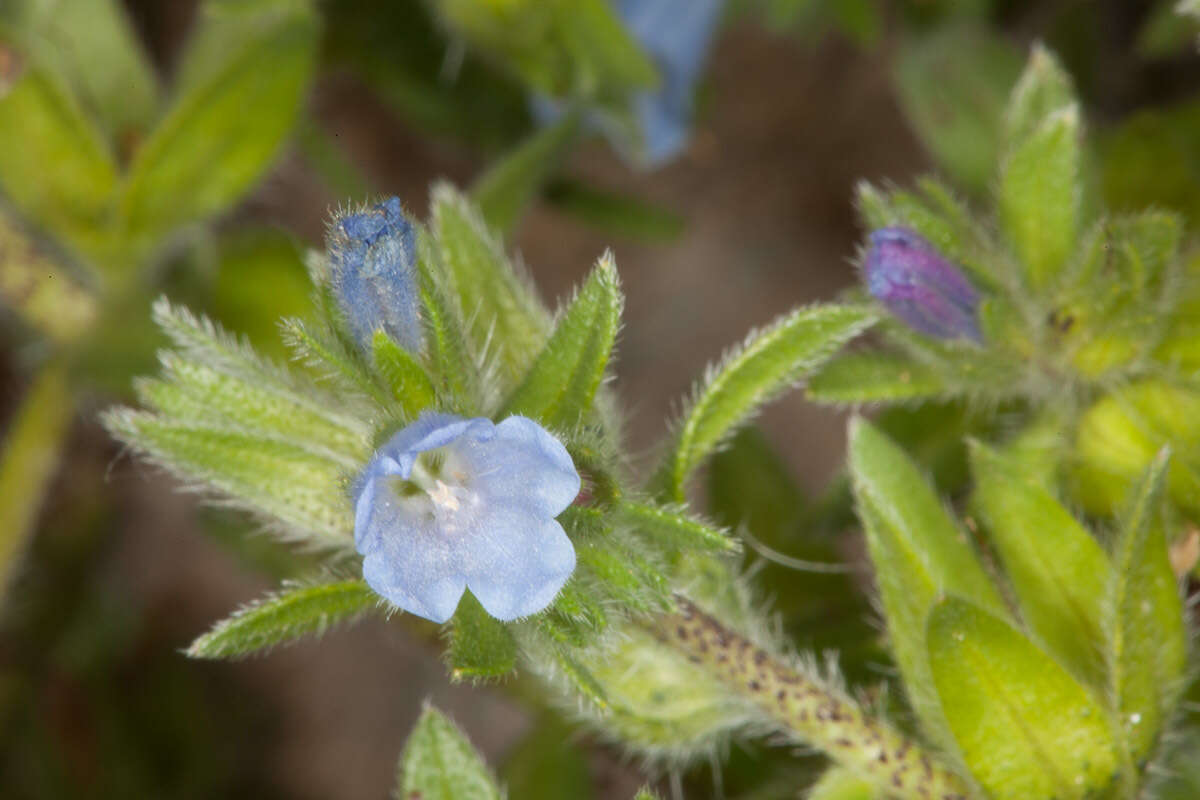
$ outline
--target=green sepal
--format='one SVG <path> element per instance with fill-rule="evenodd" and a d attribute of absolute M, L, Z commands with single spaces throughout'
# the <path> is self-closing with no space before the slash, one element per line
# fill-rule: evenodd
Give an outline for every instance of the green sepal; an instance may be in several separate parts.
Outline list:
<path fill-rule="evenodd" d="M 1052 113 L 1010 151 L 1002 166 L 998 194 L 998 208 L 1001 224 L 1022 266 L 1026 284 L 1034 290 L 1044 289 L 1053 282 L 1065 267 L 1075 245 L 1080 220 L 1081 192 L 1080 186 L 1081 156 L 1079 109 L 1072 104 Z"/>
<path fill-rule="evenodd" d="M 692 550 L 710 552 L 738 552 L 741 544 L 727 532 L 697 518 L 683 507 L 665 507 L 651 503 L 636 502 L 621 497 L 614 509 L 614 514 L 619 521 L 629 526 L 653 543 L 660 550 Z"/>
<path fill-rule="evenodd" d="M 868 403 L 889 403 L 932 398 L 946 392 L 947 388 L 937 371 L 928 365 L 897 353 L 878 351 L 844 353 L 826 362 L 808 381 L 806 392 L 808 398 L 819 403 L 841 405 L 854 405 Z"/>
<path fill-rule="evenodd" d="M 415 418 L 420 411 L 433 405 L 436 400 L 436 394 L 431 380 L 418 360 L 406 350 L 401 347 L 382 330 L 377 330 L 373 340 L 373 355 L 375 367 L 383 381 L 391 390 L 392 395 L 407 419 Z"/>
<path fill-rule="evenodd" d="M 1105 595 L 1106 656 L 1109 665 L 1110 691 L 1117 705 L 1118 725 L 1131 756 L 1138 765 L 1150 754 L 1172 712 L 1183 685 L 1188 650 L 1184 608 L 1180 589 L 1170 564 L 1163 513 L 1169 459 L 1167 449 L 1161 451 L 1132 490 L 1113 549 L 1114 568 Z"/>
<path fill-rule="evenodd" d="M 452 299 L 452 293 L 448 285 L 448 268 L 439 258 L 441 252 L 430 233 L 422 229 L 418 234 L 418 257 L 416 261 L 424 333 L 423 340 L 428 371 L 439 397 L 450 402 L 456 411 L 465 415 L 476 415 L 489 405 L 489 389 L 482 377 L 477 352 L 472 349 L 462 310 Z"/>
<path fill-rule="evenodd" d="M 450 643 L 446 655 L 452 678 L 459 680 L 467 679 L 471 680 L 499 678 L 515 670 L 517 652 L 516 640 L 507 626 L 487 613 L 468 589 L 465 591 L 454 615 L 450 629 Z"/>
<path fill-rule="evenodd" d="M 600 261 L 560 319 L 552 335 L 520 384 L 504 404 L 505 414 L 521 414 L 539 420 L 545 425 L 570 429 L 590 415 L 596 392 L 601 383 L 615 343 L 623 302 L 615 266 L 607 254 Z"/>
<path fill-rule="evenodd" d="M 480 212 L 468 199 L 448 184 L 438 184 L 432 192 L 430 230 L 436 241 L 445 275 L 464 319 L 469 321 L 467 334 L 476 353 L 487 352 L 497 366 L 502 390 L 509 391 L 522 376 L 552 330 L 550 315 L 525 274 L 514 267 L 504 252 L 502 244 L 492 233 Z"/>
<path fill-rule="evenodd" d="M 895 658 L 899 666 L 910 702 L 930 736 L 943 747 L 952 746 L 928 663 L 925 637 L 928 614 L 936 601 L 948 591 L 969 598 L 997 615 L 1005 615 L 1003 600 L 977 557 L 966 535 L 949 515 L 934 492 L 907 455 L 881 432 L 859 417 L 850 424 L 848 463 L 859 515 L 863 524 Z"/>
<path fill-rule="evenodd" d="M 509 153 L 505 155 L 476 180 L 471 189 L 471 195 L 489 226 L 500 232 L 511 230 L 534 199 L 539 191 L 560 164 L 577 138 L 580 128 L 580 114 L 571 110 L 554 123 L 538 129 Z"/>
<path fill-rule="evenodd" d="M 397 769 L 397 790 L 394 797 L 412 800 L 502 800 L 503 795 L 495 779 L 480 756 L 460 729 L 437 709 L 427 704 L 408 738 Z"/>
<path fill-rule="evenodd" d="M 711 368 L 703 385 L 698 388 L 679 424 L 658 480 L 665 496 L 676 501 L 683 501 L 688 477 L 759 408 L 820 366 L 842 346 L 871 326 L 877 319 L 870 309 L 858 306 L 822 305 L 797 310 L 780 318 L 763 330 L 751 334 L 742 345 L 728 353 L 718 366 Z"/>
<path fill-rule="evenodd" d="M 316 13 L 301 0 L 278 0 L 238 5 L 220 0 L 210 0 L 202 8 L 197 31 L 184 54 L 173 105 L 140 148 L 130 168 L 121 203 L 122 215 L 132 234 L 156 237 L 176 226 L 224 210 L 242 195 L 269 165 L 292 126 L 313 70 L 318 34 Z"/>
<path fill-rule="evenodd" d="M 320 636 L 332 627 L 352 620 L 370 611 L 383 611 L 384 605 L 379 596 L 362 580 L 355 579 L 330 583 L 288 586 L 255 601 L 239 610 L 193 642 L 185 652 L 192 658 L 214 659 L 239 658 L 305 637 Z"/>
<path fill-rule="evenodd" d="M 1112 567 L 1102 547 L 1035 476 L 1031 479 L 1025 463 L 993 451 L 974 439 L 970 448 L 972 468 L 976 483 L 974 499 L 1013 588 L 1023 618 L 1045 648 L 1078 677 L 1099 686 L 1105 671 L 1098 642 L 1102 640 L 1102 605 L 1112 578 Z"/>
<path fill-rule="evenodd" d="M 931 607 L 927 628 L 928 660 L 940 703 L 963 760 L 983 789 L 995 800 L 1078 800 L 1095 795 L 1109 785 L 1118 769 L 1108 714 L 1080 683 L 1061 666 L 1003 618 L 951 594 Z"/>

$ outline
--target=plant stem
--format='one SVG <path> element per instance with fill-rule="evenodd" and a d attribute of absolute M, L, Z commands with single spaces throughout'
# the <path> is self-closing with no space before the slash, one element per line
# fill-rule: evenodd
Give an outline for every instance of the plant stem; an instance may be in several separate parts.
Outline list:
<path fill-rule="evenodd" d="M 686 654 L 692 662 L 703 665 L 721 680 L 745 694 L 769 716 L 805 742 L 817 747 L 842 766 L 879 787 L 888 796 L 905 800 L 966 800 L 968 793 L 965 783 L 917 744 L 884 721 L 867 714 L 845 691 L 809 671 L 789 665 L 727 628 L 685 598 L 676 595 L 678 612 L 659 618 L 657 634 Z"/>
<path fill-rule="evenodd" d="M 0 457 L 0 600 L 2 600 L 17 562 L 23 554 L 33 530 L 49 482 L 55 472 L 74 409 L 69 390 L 65 365 L 60 362 L 52 362 L 37 376 L 11 421 Z"/>

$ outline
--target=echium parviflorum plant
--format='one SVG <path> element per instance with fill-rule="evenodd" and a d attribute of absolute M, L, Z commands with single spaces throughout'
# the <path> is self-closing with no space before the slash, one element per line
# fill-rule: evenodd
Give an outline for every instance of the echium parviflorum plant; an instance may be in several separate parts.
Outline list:
<path fill-rule="evenodd" d="M 113 434 L 193 487 L 254 513 L 270 531 L 326 556 L 324 569 L 243 608 L 192 643 L 188 654 L 201 658 L 241 657 L 370 613 L 419 617 L 444 627 L 446 661 L 454 679 L 482 681 L 530 673 L 565 710 L 652 765 L 673 769 L 720 756 L 731 739 L 766 734 L 822 752 L 831 764 L 811 798 L 1129 798 L 1142 796 L 1167 745 L 1187 673 L 1187 624 L 1170 548 L 1181 514 L 1167 449 L 1132 468 L 1111 518 L 1080 519 L 1063 503 L 1057 466 L 1078 468 L 1083 450 L 1058 431 L 1127 387 L 1150 379 L 1188 390 L 1184 358 L 1165 356 L 1185 279 L 1178 262 L 1179 226 L 1161 213 L 1100 223 L 1075 180 L 1082 174 L 1078 116 L 1066 77 L 1040 50 L 1013 96 L 1009 151 L 999 181 L 1001 238 L 932 182 L 919 193 L 864 191 L 863 205 L 874 230 L 862 262 L 869 291 L 879 300 L 799 308 L 751 335 L 705 374 L 663 443 L 659 466 L 641 483 L 629 467 L 619 405 L 605 380 L 620 325 L 622 298 L 615 265 L 607 254 L 557 314 L 546 308 L 469 201 L 448 186 L 436 187 L 423 225 L 392 199 L 335 214 L 323 253 L 310 257 L 317 317 L 282 323 L 295 363 L 275 364 L 202 318 L 161 299 L 154 314 L 175 347 L 162 355 L 162 374 L 136 385 L 144 409 L 114 409 L 104 419 Z M 1014 441 L 971 444 L 974 493 L 959 523 L 910 457 L 878 428 L 860 418 L 851 423 L 849 471 L 876 576 L 891 652 L 911 715 L 888 715 L 879 696 L 848 689 L 834 668 L 791 650 L 739 567 L 739 539 L 688 504 L 692 477 L 764 403 L 806 379 L 813 396 L 853 403 L 961 395 L 1031 422 Z M 499 788 L 454 726 L 432 710 L 423 715 L 401 761 L 401 796 L 499 797 Z M 895 349 L 834 355 L 877 323 Z M 1147 346 L 1132 322 L 1147 304 L 1160 334 Z M 1167 442 L 1180 452 L 1188 441 L 1168 430 Z"/>

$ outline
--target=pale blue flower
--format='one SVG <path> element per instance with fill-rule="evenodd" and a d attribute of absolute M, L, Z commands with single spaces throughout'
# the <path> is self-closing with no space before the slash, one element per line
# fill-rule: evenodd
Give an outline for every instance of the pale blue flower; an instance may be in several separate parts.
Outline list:
<path fill-rule="evenodd" d="M 659 68 L 660 84 L 656 91 L 639 93 L 632 101 L 643 139 L 640 156 L 650 165 L 660 164 L 676 156 L 687 143 L 693 115 L 693 101 L 698 81 L 714 36 L 724 0 L 615 0 L 616 9 L 630 32 L 646 51 Z"/>
<path fill-rule="evenodd" d="M 414 228 L 405 216 L 398 198 L 392 197 L 367 210 L 343 215 L 335 219 L 330 229 L 327 246 L 330 262 L 330 282 L 355 340 L 368 351 L 375 333 L 380 328 L 407 350 L 415 353 L 421 349 L 422 330 L 415 269 L 416 249 Z"/>
<path fill-rule="evenodd" d="M 440 623 L 451 617 L 467 587 L 490 615 L 507 622 L 546 609 L 575 568 L 575 549 L 555 517 L 576 499 L 582 482 L 564 446 L 532 420 L 515 415 L 497 424 L 486 418 L 467 419 L 443 413 L 424 412 L 417 420 L 397 433 L 375 453 L 355 485 L 355 545 L 364 558 L 363 577 L 375 591 L 403 610 Z"/>
<path fill-rule="evenodd" d="M 893 314 L 917 331 L 939 339 L 965 338 L 978 342 L 983 341 L 976 314 L 982 297 L 964 274 L 953 264 L 941 255 L 933 245 L 912 230 L 900 227 L 877 229 L 870 234 L 871 244 L 865 256 L 864 269 L 868 290 Z"/>
<path fill-rule="evenodd" d="M 659 85 L 655 90 L 638 92 L 630 100 L 637 141 L 630 143 L 630 133 L 622 120 L 597 110 L 586 116 L 589 126 L 605 134 L 626 157 L 644 166 L 658 166 L 672 159 L 682 151 L 689 139 L 696 88 L 716 30 L 724 0 L 614 0 L 614 8 L 632 35 L 659 69 Z M 562 101 L 539 95 L 530 99 L 534 118 L 544 124 L 557 120 L 567 111 Z"/>

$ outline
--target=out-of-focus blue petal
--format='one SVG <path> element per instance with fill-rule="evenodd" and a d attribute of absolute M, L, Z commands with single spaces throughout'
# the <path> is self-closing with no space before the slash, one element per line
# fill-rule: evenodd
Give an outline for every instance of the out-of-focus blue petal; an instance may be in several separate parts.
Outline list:
<path fill-rule="evenodd" d="M 416 245 L 414 229 L 405 216 L 398 198 L 393 197 L 365 211 L 344 215 L 334 220 L 327 242 L 332 287 L 356 341 L 365 349 L 369 349 L 375 331 L 382 329 L 399 344 L 412 352 L 420 352 L 422 339 L 421 319 L 415 272 Z"/>
<path fill-rule="evenodd" d="M 549 605 L 573 572 L 576 562 L 574 547 L 558 522 L 525 513 L 523 509 L 505 509 L 500 506 L 487 515 L 487 524 L 472 547 L 473 562 L 466 575 L 467 585 L 487 612 L 500 620 L 509 621 L 536 613 Z"/>
<path fill-rule="evenodd" d="M 452 615 L 464 586 L 470 586 L 487 611 L 506 621 L 535 613 L 550 603 L 575 567 L 575 554 L 571 542 L 553 518 L 572 502 L 580 489 L 580 478 L 564 446 L 532 420 L 515 416 L 497 425 L 485 418 L 467 419 L 428 411 L 391 438 L 374 455 L 355 484 L 355 545 L 364 558 L 364 577 L 372 588 L 400 608 L 442 623 Z"/>

